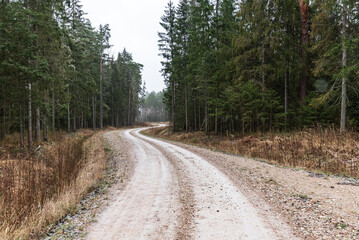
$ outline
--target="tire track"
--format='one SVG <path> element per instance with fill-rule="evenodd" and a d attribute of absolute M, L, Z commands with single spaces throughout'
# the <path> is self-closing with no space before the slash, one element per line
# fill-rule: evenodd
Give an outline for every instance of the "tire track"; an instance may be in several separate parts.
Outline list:
<path fill-rule="evenodd" d="M 252 205 L 229 179 L 215 167 L 199 156 L 185 149 L 163 141 L 138 134 L 141 130 L 133 131 L 134 136 L 139 138 L 166 152 L 182 166 L 182 172 L 185 172 L 189 180 L 189 184 L 193 188 L 194 196 L 194 221 L 194 227 L 192 237 L 195 239 L 264 239 L 269 240 L 271 239 L 297 239 L 293 236 L 285 235 L 284 238 L 282 234 L 278 235 L 271 227 L 271 226 L 261 219 L 260 215 Z"/>
<path fill-rule="evenodd" d="M 180 214 L 178 209 L 177 182 L 176 176 L 172 175 L 173 167 L 160 151 L 148 144 L 131 135 L 129 131 L 121 132 L 121 137 L 126 139 L 129 142 L 128 149 L 129 154 L 133 161 L 137 161 L 134 173 L 125 189 L 115 198 L 104 212 L 100 215 L 97 223 L 91 226 L 87 239 L 158 239 L 159 235 L 166 239 L 175 239 L 175 231 L 177 224 L 177 215 Z"/>

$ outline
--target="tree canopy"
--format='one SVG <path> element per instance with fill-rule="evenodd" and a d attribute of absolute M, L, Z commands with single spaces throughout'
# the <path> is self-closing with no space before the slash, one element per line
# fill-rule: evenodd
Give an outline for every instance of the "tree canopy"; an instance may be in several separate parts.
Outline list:
<path fill-rule="evenodd" d="M 133 60 L 131 54 L 125 50 L 117 55 L 117 59 L 107 54 L 109 48 L 110 28 L 107 24 L 94 28 L 86 17 L 79 0 L 59 0 L 53 1 L 23 0 L 21 1 L 1 1 L 0 10 L 0 108 L 1 120 L 0 127 L 1 137 L 4 141 L 6 133 L 20 132 L 21 148 L 24 148 L 24 137 L 28 137 L 28 145 L 31 149 L 33 138 L 33 130 L 36 141 L 40 141 L 40 132 L 46 141 L 48 129 L 65 129 L 69 132 L 75 131 L 80 128 L 131 125 L 136 121 L 142 92 L 142 79 L 141 74 L 143 66 Z M 25 135 L 25 125 L 28 130 Z"/>
<path fill-rule="evenodd" d="M 161 20 L 163 31 L 159 35 L 159 49 L 164 59 L 163 66 L 163 73 L 167 87 L 165 91 L 165 102 L 170 112 L 173 130 L 202 130 L 206 132 L 243 132 L 283 130 L 295 129 L 318 124 L 325 126 L 334 125 L 348 126 L 355 129 L 359 129 L 358 114 L 359 64 L 358 53 L 359 20 L 358 2 L 353 0 L 329 1 L 316 0 L 308 1 L 300 0 L 296 1 L 286 0 L 271 1 L 267 0 L 181 0 L 177 6 L 170 1 Z"/>

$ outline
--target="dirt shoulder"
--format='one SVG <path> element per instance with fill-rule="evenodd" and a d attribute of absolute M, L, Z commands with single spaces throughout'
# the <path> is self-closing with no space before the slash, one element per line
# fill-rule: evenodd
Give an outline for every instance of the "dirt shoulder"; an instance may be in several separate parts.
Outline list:
<path fill-rule="evenodd" d="M 291 226 L 296 235 L 304 239 L 359 239 L 359 186 L 350 185 L 350 179 L 310 173 L 306 171 L 279 167 L 260 161 L 250 158 L 233 156 L 177 142 L 170 142 L 191 151 L 201 156 L 206 159 L 229 177 L 235 183 L 240 186 L 247 198 L 252 201 L 253 206 L 262 205 L 262 209 L 267 207 L 269 212 L 274 211 Z M 267 210 L 262 213 L 266 214 Z"/>

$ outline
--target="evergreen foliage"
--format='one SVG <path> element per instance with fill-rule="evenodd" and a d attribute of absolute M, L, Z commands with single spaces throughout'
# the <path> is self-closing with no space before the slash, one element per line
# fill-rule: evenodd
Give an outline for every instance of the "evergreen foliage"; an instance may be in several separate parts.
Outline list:
<path fill-rule="evenodd" d="M 136 121 L 140 102 L 142 81 L 141 77 L 142 65 L 135 62 L 130 54 L 124 50 L 116 60 L 107 55 L 105 50 L 109 48 L 110 29 L 108 25 L 102 25 L 97 29 L 93 28 L 90 21 L 86 19 L 79 0 L 60 0 L 52 1 L 25 0 L 21 1 L 1 1 L 0 10 L 0 108 L 1 120 L 0 125 L 1 139 L 5 140 L 6 133 L 20 132 L 21 148 L 24 148 L 25 129 L 27 125 L 28 147 L 32 146 L 34 128 L 36 141 L 40 141 L 40 132 L 46 141 L 48 129 L 65 129 L 69 132 L 75 131 L 80 128 L 129 125 Z"/>
<path fill-rule="evenodd" d="M 163 69 L 167 85 L 164 102 L 171 111 L 173 130 L 202 130 L 208 133 L 212 131 L 216 133 L 266 131 L 295 129 L 318 124 L 326 126 L 331 125 L 342 125 L 343 109 L 348 108 L 344 113 L 345 121 L 352 128 L 359 128 L 358 113 L 359 66 L 358 41 L 358 2 L 353 0 L 331 1 L 314 0 L 310 1 L 270 0 L 181 0 L 177 7 L 170 2 L 161 20 L 164 31 L 160 34 L 159 49 L 165 60 Z"/>

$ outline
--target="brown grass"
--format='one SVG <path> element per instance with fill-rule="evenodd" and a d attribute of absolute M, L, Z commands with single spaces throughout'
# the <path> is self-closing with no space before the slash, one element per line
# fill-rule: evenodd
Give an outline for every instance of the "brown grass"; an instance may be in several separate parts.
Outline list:
<path fill-rule="evenodd" d="M 11 155 L 7 152 L 8 159 L 4 160 L 0 160 L 0 239 L 33 239 L 37 238 L 43 234 L 46 226 L 59 220 L 68 213 L 75 210 L 76 203 L 82 199 L 88 192 L 103 176 L 106 165 L 106 160 L 102 138 L 100 133 L 93 135 L 93 131 L 83 131 L 73 136 L 59 135 L 55 142 L 50 143 L 42 147 L 35 155 L 23 154 L 18 154 L 23 159 L 11 159 Z M 7 141 L 9 145 L 12 141 Z M 7 156 L 3 153 L 2 157 Z"/>
<path fill-rule="evenodd" d="M 176 133 L 172 134 L 167 128 L 155 128 L 148 131 L 147 133 L 174 140 L 197 145 L 229 153 L 263 159 L 271 163 L 278 164 L 283 166 L 300 167 L 313 171 L 318 171 L 330 174 L 337 174 L 359 178 L 359 134 L 355 132 L 349 132 L 344 135 L 339 134 L 337 130 L 328 128 L 328 129 L 317 128 L 284 134 L 261 134 L 242 137 L 232 135 L 226 136 L 212 136 L 209 138 L 204 134 L 199 132 L 191 133 Z"/>
<path fill-rule="evenodd" d="M 21 159 L 28 158 L 33 154 L 33 150 L 36 150 L 38 146 L 39 146 L 44 143 L 37 143 L 35 140 L 33 143 L 34 147 L 30 152 L 28 149 L 22 150 L 20 149 L 19 144 L 20 134 L 18 133 L 14 133 L 6 135 L 5 141 L 1 141 L 0 148 L 0 160 L 15 159 Z M 48 143 L 49 143 L 59 142 L 64 139 L 62 138 L 68 134 L 64 131 L 50 131 L 49 134 L 48 139 L 49 139 Z M 25 134 L 25 145 L 27 144 L 26 139 L 27 141 L 27 134 Z"/>

